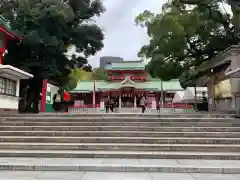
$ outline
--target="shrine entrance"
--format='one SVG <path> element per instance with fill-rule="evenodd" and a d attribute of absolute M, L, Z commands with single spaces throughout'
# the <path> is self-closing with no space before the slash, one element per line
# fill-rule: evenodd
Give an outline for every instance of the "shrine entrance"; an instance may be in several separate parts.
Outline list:
<path fill-rule="evenodd" d="M 119 107 L 122 108 L 132 108 L 136 107 L 136 100 L 135 89 L 131 87 L 127 88 L 129 87 L 125 87 L 121 89 L 120 94 L 119 101 L 121 106 Z"/>
<path fill-rule="evenodd" d="M 121 97 L 121 102 L 122 100 L 121 105 L 122 103 L 122 108 L 133 108 L 134 106 L 134 98 L 131 93 L 130 95 L 124 96 Z"/>

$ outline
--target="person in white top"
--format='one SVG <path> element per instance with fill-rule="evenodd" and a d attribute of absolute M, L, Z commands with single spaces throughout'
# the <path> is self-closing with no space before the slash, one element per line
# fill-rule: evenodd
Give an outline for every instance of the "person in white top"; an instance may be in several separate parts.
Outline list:
<path fill-rule="evenodd" d="M 140 100 L 140 106 L 142 110 L 142 113 L 144 113 L 146 108 L 146 98 L 143 96 Z"/>

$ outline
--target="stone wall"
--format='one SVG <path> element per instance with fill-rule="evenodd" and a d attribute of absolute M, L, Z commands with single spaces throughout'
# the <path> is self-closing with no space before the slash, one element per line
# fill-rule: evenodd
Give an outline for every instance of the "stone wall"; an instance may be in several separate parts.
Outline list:
<path fill-rule="evenodd" d="M 230 112 L 235 111 L 235 101 L 234 94 L 232 94 L 232 90 L 233 86 L 237 86 L 236 81 L 233 81 L 224 75 L 225 72 L 227 68 L 228 67 L 224 68 L 219 72 L 213 75 L 213 80 L 211 76 L 207 84 L 208 90 L 209 99 L 214 99 L 211 104 L 213 104 L 212 107 L 214 111 L 219 111 Z M 227 82 L 225 81 L 229 80 L 229 88 L 225 87 L 224 83 L 222 82 Z M 214 98 L 213 97 L 212 92 L 214 92 Z M 211 109 L 210 105 L 209 103 L 209 109 Z M 222 85 L 220 84 L 223 83 Z M 218 95 L 217 93 L 218 90 Z"/>

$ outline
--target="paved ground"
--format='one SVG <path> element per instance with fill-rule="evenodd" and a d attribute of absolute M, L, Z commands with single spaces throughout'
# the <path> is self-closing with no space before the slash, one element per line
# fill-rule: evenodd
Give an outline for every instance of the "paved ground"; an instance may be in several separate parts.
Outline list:
<path fill-rule="evenodd" d="M 200 173 L 202 174 L 194 173 L 160 173 L 148 172 L 144 173 L 138 172 L 134 173 L 116 172 L 92 172 L 70 171 L 0 171 L 0 180 L 240 180 L 240 174 L 208 174 Z M 240 161 L 236 161 L 200 160 L 176 160 L 142 159 L 76 159 L 64 159 L 60 158 L 56 159 L 48 158 L 40 158 L 42 159 L 34 158 L 0 158 L 0 165 L 32 165 L 36 166 L 53 165 L 68 165 L 72 166 L 77 165 L 120 165 L 124 166 L 137 165 L 137 166 L 152 165 L 158 166 L 165 165 L 171 165 L 175 166 L 188 165 L 192 166 L 193 165 L 197 167 L 201 166 L 220 167 L 228 166 L 235 167 L 240 167 Z"/>
<path fill-rule="evenodd" d="M 51 166 L 52 165 L 86 165 L 119 165 L 128 166 L 133 165 L 142 166 L 155 165 L 153 166 L 170 165 L 176 166 L 178 165 L 199 166 L 208 166 L 221 167 L 225 166 L 240 167 L 240 160 L 189 160 L 179 159 L 181 160 L 173 159 L 123 159 L 101 158 L 49 158 L 17 158 L 13 157 L 9 158 L 8 157 L 4 158 L 0 157 L 0 165 L 33 165 L 37 166 L 46 165 L 46 164 Z"/>
<path fill-rule="evenodd" d="M 229 175 L 215 174 L 199 174 L 191 173 L 193 174 L 181 173 L 182 174 L 174 173 L 123 173 L 101 172 L 45 172 L 39 172 L 41 171 L 36 172 L 30 171 L 26 172 L 22 171 L 0 171 L 0 179 L 3 180 L 240 180 L 240 175 L 228 174 Z"/>

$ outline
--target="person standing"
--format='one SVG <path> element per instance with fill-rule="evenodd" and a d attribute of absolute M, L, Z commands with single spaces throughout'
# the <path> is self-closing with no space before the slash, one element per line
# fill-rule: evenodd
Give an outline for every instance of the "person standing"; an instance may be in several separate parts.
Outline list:
<path fill-rule="evenodd" d="M 144 113 L 146 108 L 146 98 L 143 96 L 140 100 L 140 106 L 142 110 L 142 113 Z"/>
<path fill-rule="evenodd" d="M 109 111 L 110 102 L 109 97 L 105 103 L 105 108 L 107 114 Z"/>
<path fill-rule="evenodd" d="M 70 100 L 71 100 L 70 94 L 68 92 L 64 91 L 63 96 L 63 101 L 65 112 L 66 113 L 68 113 L 68 109 L 71 104 Z"/>
<path fill-rule="evenodd" d="M 52 108 L 57 112 L 58 112 L 62 110 L 62 101 L 63 103 L 62 98 L 62 97 L 59 89 L 58 91 L 53 97 L 53 103 Z"/>
<path fill-rule="evenodd" d="M 110 98 L 110 102 L 109 105 L 110 103 L 109 108 L 113 114 L 114 110 L 114 102 L 113 98 Z"/>
<path fill-rule="evenodd" d="M 161 113 L 160 112 L 160 106 L 159 101 L 156 105 L 156 108 L 157 112 Z"/>

